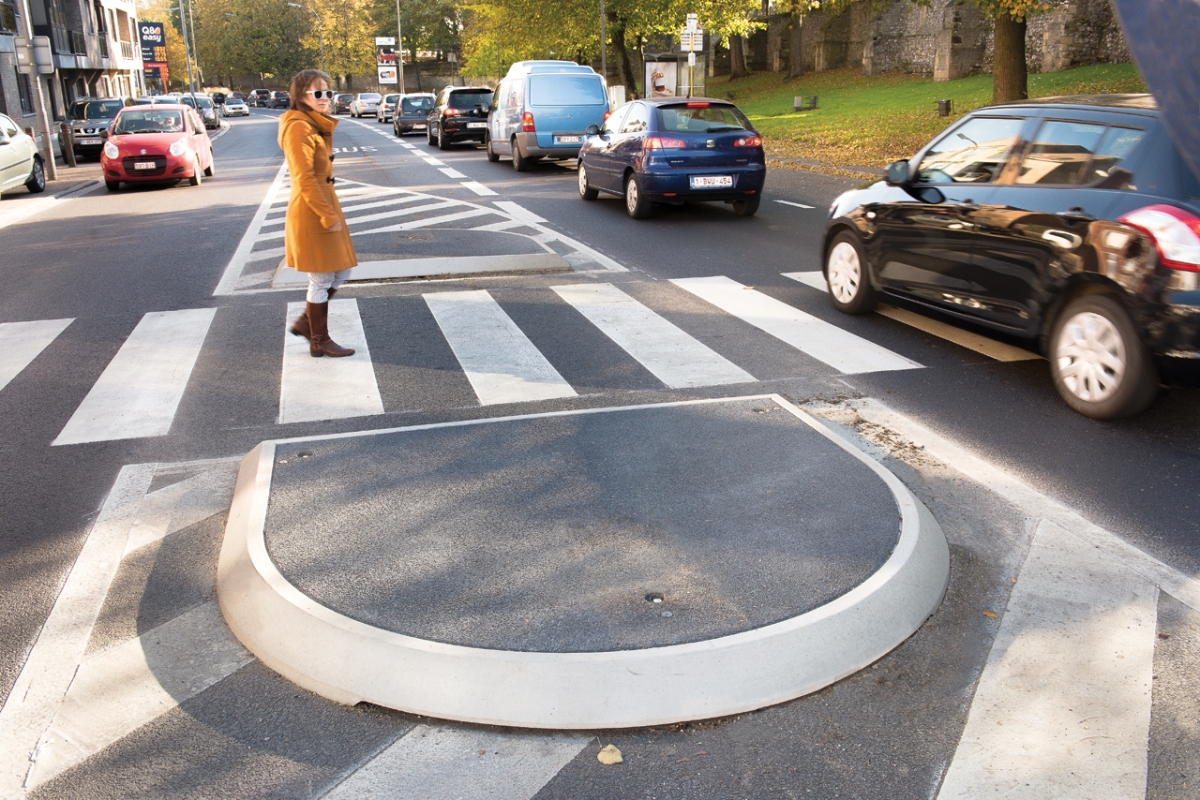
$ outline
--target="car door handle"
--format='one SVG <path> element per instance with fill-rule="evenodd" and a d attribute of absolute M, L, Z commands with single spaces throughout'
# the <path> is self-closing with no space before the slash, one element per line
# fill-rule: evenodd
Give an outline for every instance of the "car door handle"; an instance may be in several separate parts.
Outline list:
<path fill-rule="evenodd" d="M 1095 217 L 1090 214 L 1080 207 L 1076 206 L 1064 211 L 1060 212 L 1055 216 L 1068 220 L 1075 221 L 1088 222 L 1095 221 Z"/>

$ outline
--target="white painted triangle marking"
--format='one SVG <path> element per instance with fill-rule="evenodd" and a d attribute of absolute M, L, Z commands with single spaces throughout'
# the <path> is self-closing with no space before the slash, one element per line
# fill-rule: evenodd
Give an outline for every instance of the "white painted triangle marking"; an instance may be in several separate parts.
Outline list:
<path fill-rule="evenodd" d="M 0 323 L 0 341 L 4 341 L 4 346 L 0 353 L 0 390 L 2 390 L 72 323 L 74 319 L 58 319 L 23 322 Z"/>

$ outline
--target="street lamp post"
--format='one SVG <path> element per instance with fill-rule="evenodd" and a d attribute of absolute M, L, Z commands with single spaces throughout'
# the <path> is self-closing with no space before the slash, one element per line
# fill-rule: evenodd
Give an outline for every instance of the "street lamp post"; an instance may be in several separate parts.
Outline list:
<path fill-rule="evenodd" d="M 602 74 L 607 86 L 606 40 L 606 27 L 605 0 L 600 0 L 600 24 L 602 55 Z"/>
<path fill-rule="evenodd" d="M 397 20 L 397 46 L 395 51 L 396 55 L 398 71 L 399 91 L 402 94 L 406 93 L 404 70 L 402 28 L 400 0 L 396 0 Z"/>
<path fill-rule="evenodd" d="M 168 9 L 171 11 L 179 11 L 185 48 L 185 57 L 188 73 L 189 92 L 194 95 L 195 93 L 195 85 L 193 71 L 193 62 L 191 48 L 189 42 L 187 20 L 187 16 L 183 1 L 181 0 L 180 5 Z"/>
<path fill-rule="evenodd" d="M 323 24 L 320 16 L 314 8 L 308 7 L 308 9 L 313 15 L 316 23 L 319 41 L 319 52 L 322 72 L 326 72 L 325 59 L 325 54 L 323 42 Z M 287 2 L 288 7 L 304 9 L 306 7 L 302 4 L 291 2 Z"/>

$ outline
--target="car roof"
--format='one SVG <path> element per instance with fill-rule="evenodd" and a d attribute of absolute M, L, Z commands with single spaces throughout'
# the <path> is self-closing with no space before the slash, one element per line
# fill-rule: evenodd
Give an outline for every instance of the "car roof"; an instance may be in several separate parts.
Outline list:
<path fill-rule="evenodd" d="M 998 105 L 990 108 L 1004 109 L 1031 108 L 1044 110 L 1050 107 L 1080 109 L 1097 109 L 1138 112 L 1147 112 L 1157 115 L 1158 107 L 1153 95 L 1145 93 L 1068 95 L 1039 98 Z"/>
<path fill-rule="evenodd" d="M 689 98 L 676 96 L 674 97 L 663 97 L 639 98 L 639 102 L 645 102 L 656 106 L 687 103 L 701 103 L 716 104 L 730 106 L 736 106 L 731 100 L 703 97 L 695 97 Z"/>

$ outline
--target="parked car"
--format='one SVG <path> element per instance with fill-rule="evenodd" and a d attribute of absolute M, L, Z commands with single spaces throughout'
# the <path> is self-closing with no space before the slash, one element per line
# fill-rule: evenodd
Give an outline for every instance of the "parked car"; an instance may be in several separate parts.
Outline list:
<path fill-rule="evenodd" d="M 409 132 L 426 130 L 428 113 L 433 107 L 437 96 L 431 93 L 416 93 L 400 95 L 398 105 L 393 117 L 393 132 L 398 137 Z"/>
<path fill-rule="evenodd" d="M 360 118 L 366 114 L 374 115 L 376 111 L 376 106 L 381 99 L 381 95 L 377 93 L 358 93 L 350 105 L 349 112 L 352 117 Z"/>
<path fill-rule="evenodd" d="M 185 94 L 176 98 L 177 102 L 191 107 L 197 111 L 201 118 L 206 129 L 220 129 L 220 123 L 215 104 L 207 95 L 199 94 Z"/>
<path fill-rule="evenodd" d="M 112 121 L 120 110 L 133 102 L 131 98 L 109 97 L 107 98 L 81 98 L 72 103 L 66 114 L 66 122 L 71 127 L 74 153 L 78 157 L 98 157 L 107 135 L 108 128 Z M 65 153 L 66 147 L 65 139 L 60 132 L 59 139 L 60 150 Z"/>
<path fill-rule="evenodd" d="M 351 104 L 355 96 L 348 93 L 342 93 L 335 96 L 332 106 L 333 114 L 349 113 Z"/>
<path fill-rule="evenodd" d="M 377 105 L 376 110 L 376 117 L 378 122 L 383 123 L 389 122 L 392 120 L 400 94 L 386 94 Z"/>
<path fill-rule="evenodd" d="M 290 97 L 288 91 L 277 91 L 272 93 L 269 105 L 271 109 L 287 109 L 290 105 Z"/>
<path fill-rule="evenodd" d="M 214 104 L 218 106 L 222 106 L 226 102 L 227 96 L 224 92 L 210 92 L 208 95 Z"/>
<path fill-rule="evenodd" d="M 961 119 L 908 160 L 889 165 L 886 180 L 840 196 L 832 206 L 822 252 L 831 300 L 835 308 L 850 314 L 868 313 L 882 297 L 894 296 L 945 315 L 1026 340 L 1046 355 L 1055 387 L 1068 406 L 1098 420 L 1129 416 L 1146 409 L 1158 393 L 1161 358 L 1200 358 L 1200 183 L 1183 162 L 1148 95 L 1114 95 L 1052 99 L 979 109 Z"/>
<path fill-rule="evenodd" d="M 212 143 L 198 114 L 189 105 L 156 105 L 125 108 L 113 122 L 102 155 L 105 184 L 109 191 L 116 191 L 123 182 L 154 182 L 188 180 L 192 186 L 200 185 L 204 177 L 212 177 L 216 171 Z"/>
<path fill-rule="evenodd" d="M 230 97 L 222 106 L 222 116 L 226 117 L 239 116 L 249 116 L 249 109 L 243 100 Z"/>
<path fill-rule="evenodd" d="M 488 161 L 496 162 L 503 155 L 511 156 L 516 171 L 525 171 L 529 162 L 547 158 L 560 160 L 578 157 L 588 126 L 601 126 L 609 111 L 607 88 L 603 78 L 590 67 L 564 61 L 528 61 L 515 63 L 498 86 L 494 102 L 488 116 L 486 144 Z"/>
<path fill-rule="evenodd" d="M 46 184 L 42 157 L 38 152 L 34 139 L 23 132 L 16 122 L 4 114 L 0 114 L 0 194 L 23 185 L 32 193 L 38 193 L 44 191 Z"/>
<path fill-rule="evenodd" d="M 249 96 L 250 104 L 256 107 L 268 107 L 271 97 L 271 91 L 266 89 L 253 89 Z"/>
<path fill-rule="evenodd" d="M 590 127 L 579 155 L 578 188 L 582 199 L 594 200 L 600 191 L 623 196 L 628 215 L 638 220 L 651 215 L 655 203 L 681 204 L 688 200 L 717 201 L 732 204 L 735 214 L 749 217 L 758 211 L 765 179 L 765 158 L 761 137 L 738 108 L 727 101 L 704 98 L 689 99 L 672 97 L 636 100 L 619 107 L 604 123 L 603 128 Z"/>
<path fill-rule="evenodd" d="M 439 100 L 427 115 L 427 140 L 429 144 L 436 144 L 441 149 L 447 149 L 451 144 L 464 141 L 483 143 L 487 130 L 487 118 L 494 91 L 486 87 L 461 87 L 447 86 L 442 92 Z"/>

